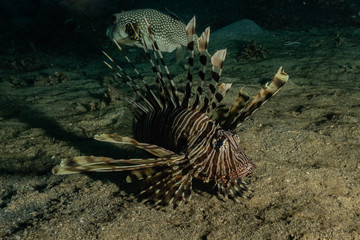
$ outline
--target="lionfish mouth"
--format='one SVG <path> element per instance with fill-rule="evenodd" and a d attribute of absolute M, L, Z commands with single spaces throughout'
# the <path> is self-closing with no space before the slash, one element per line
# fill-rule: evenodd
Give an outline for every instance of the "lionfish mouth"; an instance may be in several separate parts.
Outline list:
<path fill-rule="evenodd" d="M 256 167 L 253 163 L 249 162 L 251 163 L 249 163 L 241 168 L 237 169 L 237 171 L 230 173 L 230 177 L 229 175 L 230 180 L 234 180 L 242 178 L 247 178 L 251 177 Z"/>

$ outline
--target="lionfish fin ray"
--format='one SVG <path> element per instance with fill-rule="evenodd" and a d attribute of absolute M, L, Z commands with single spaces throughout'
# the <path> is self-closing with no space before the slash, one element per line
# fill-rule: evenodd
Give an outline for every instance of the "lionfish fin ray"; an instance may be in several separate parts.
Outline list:
<path fill-rule="evenodd" d="M 187 42 L 188 40 L 187 46 L 189 53 L 188 64 L 189 66 L 187 76 L 187 81 L 185 89 L 185 91 L 183 99 L 181 106 L 183 108 L 187 108 L 191 97 L 193 79 L 193 75 L 194 57 L 194 40 L 195 28 L 196 20 L 195 15 L 189 22 L 186 27 Z"/>
<path fill-rule="evenodd" d="M 125 144 L 132 145 L 136 147 L 144 150 L 158 157 L 167 157 L 178 156 L 176 155 L 182 156 L 178 154 L 177 154 L 172 151 L 156 145 L 155 144 L 141 143 L 134 139 L 127 137 L 121 136 L 114 134 L 101 134 L 93 136 L 95 140 L 114 143 L 121 144 Z"/>
<path fill-rule="evenodd" d="M 245 106 L 248 101 L 249 101 L 250 97 L 244 92 L 242 87 L 239 91 L 237 98 L 236 96 L 233 103 L 231 107 L 227 109 L 228 110 L 222 113 L 221 112 L 221 117 L 218 117 L 218 121 L 221 126 L 225 129 L 229 129 L 231 124 L 240 113 L 240 112 Z"/>
<path fill-rule="evenodd" d="M 133 181 L 135 180 L 141 180 L 146 179 L 152 176 L 155 170 L 153 169 L 155 168 L 143 168 L 145 169 L 140 169 L 132 170 L 126 178 L 126 182 L 129 183 L 135 182 Z"/>
<path fill-rule="evenodd" d="M 190 164 L 181 168 L 174 165 L 171 170 L 169 169 L 163 172 L 159 172 L 153 176 L 149 177 L 147 180 L 147 186 L 144 190 L 140 192 L 140 197 L 146 198 L 146 201 L 150 200 L 156 205 L 164 205 L 171 204 L 175 206 L 179 204 L 184 201 L 187 201 L 189 196 L 190 196 L 192 183 L 192 170 Z"/>
<path fill-rule="evenodd" d="M 111 62 L 115 64 L 116 67 L 120 72 L 118 72 L 112 68 L 111 68 L 110 64 L 109 64 L 105 62 L 105 64 L 116 72 L 116 75 L 123 79 L 123 81 L 127 83 L 133 90 L 135 94 L 139 94 L 140 97 L 146 102 L 147 102 L 150 107 L 154 109 L 158 109 L 162 107 L 162 106 L 159 100 L 150 88 L 144 78 L 137 69 L 125 53 L 119 44 L 119 42 L 118 44 L 114 38 L 113 41 L 119 50 L 127 61 L 131 66 L 133 70 L 137 75 L 138 77 L 142 82 L 146 89 L 148 94 L 145 97 L 144 91 L 142 91 L 140 87 L 126 72 L 118 63 L 105 52 L 103 50 L 103 53 Z M 121 72 L 123 75 L 119 74 Z"/>
<path fill-rule="evenodd" d="M 138 95 L 143 99 L 145 99 L 144 94 L 141 89 L 126 72 L 114 59 L 109 56 L 106 52 L 102 51 L 102 52 L 108 59 L 112 64 L 109 63 L 105 61 L 103 61 L 106 66 L 111 70 L 112 70 L 116 77 L 117 76 L 118 77 L 133 90 L 133 91 L 136 97 Z"/>
<path fill-rule="evenodd" d="M 240 112 L 233 122 L 230 124 L 229 129 L 233 130 L 235 129 L 244 121 L 250 116 L 263 104 L 271 97 L 278 92 L 283 85 L 288 81 L 289 77 L 284 71 L 282 67 L 280 67 L 276 74 L 271 82 L 262 87 L 255 97 L 245 105 L 245 106 Z"/>
<path fill-rule="evenodd" d="M 121 159 L 115 159 L 107 157 L 85 156 L 80 156 L 69 159 L 64 159 L 59 166 L 53 168 L 52 172 L 57 175 L 69 174 L 81 172 L 106 172 L 123 171 L 136 170 L 146 168 L 150 168 L 158 166 L 169 166 L 181 163 L 185 157 L 180 155 L 175 155 L 175 156 L 160 158 Z"/>
<path fill-rule="evenodd" d="M 153 45 L 151 46 L 153 50 L 153 56 L 156 62 L 156 66 L 155 64 L 148 49 L 148 47 L 146 43 L 146 39 L 144 37 L 143 38 L 141 33 L 139 33 L 139 37 L 140 36 L 138 40 L 144 51 L 146 56 L 152 67 L 152 72 L 153 72 L 155 76 L 155 80 L 159 97 L 161 99 L 159 99 L 162 105 L 163 108 L 167 103 L 166 97 L 169 95 L 164 93 L 167 91 L 165 84 L 163 80 L 163 76 L 159 62 L 157 56 L 155 52 L 155 49 Z"/>
<path fill-rule="evenodd" d="M 223 118 L 223 116 L 225 113 L 225 109 L 223 105 L 220 105 L 220 104 L 228 91 L 229 91 L 232 85 L 231 83 L 221 83 L 219 87 L 217 92 L 215 94 L 212 102 L 210 105 L 211 111 L 210 109 L 209 116 L 212 112 L 213 114 L 214 115 L 210 117 L 215 120 L 218 124 L 219 123 L 221 118 Z"/>
<path fill-rule="evenodd" d="M 195 109 L 199 106 L 201 99 L 200 99 L 203 93 L 203 87 L 205 79 L 205 75 L 207 63 L 207 58 L 209 54 L 208 51 L 209 40 L 210 34 L 210 27 L 207 27 L 198 40 L 198 48 L 200 55 L 199 59 L 200 61 L 200 66 L 198 76 L 199 74 L 199 84 L 196 90 L 196 94 L 193 101 L 192 106 L 193 111 Z"/>
<path fill-rule="evenodd" d="M 217 184 L 219 192 L 220 193 L 222 193 L 225 199 L 225 200 L 229 198 L 229 196 L 234 200 L 239 203 L 241 203 L 242 198 L 251 198 L 253 192 L 252 189 L 248 188 L 249 182 L 245 182 L 247 181 L 240 179 L 236 179 L 238 180 L 230 180 L 225 186 L 221 184 Z"/>
<path fill-rule="evenodd" d="M 200 110 L 202 112 L 208 112 L 212 109 L 214 109 L 217 105 L 215 101 L 211 101 L 216 94 L 216 88 L 219 82 L 222 71 L 223 64 L 225 60 L 227 50 L 225 49 L 221 49 L 223 50 L 219 50 L 211 57 L 212 69 L 211 74 L 212 78 L 212 82 L 209 84 L 207 93 L 204 99 L 203 104 Z"/>
<path fill-rule="evenodd" d="M 179 106 L 180 104 L 176 86 L 171 76 L 171 74 L 165 62 L 156 40 L 149 24 L 146 18 L 145 17 L 145 21 L 148 33 L 149 39 L 151 40 L 152 46 L 154 50 L 154 54 L 156 57 L 156 53 L 159 56 L 161 64 L 165 70 L 166 76 L 170 84 L 171 94 L 170 93 L 165 84 L 162 77 L 161 78 L 160 80 L 161 82 L 168 100 L 173 106 Z"/>

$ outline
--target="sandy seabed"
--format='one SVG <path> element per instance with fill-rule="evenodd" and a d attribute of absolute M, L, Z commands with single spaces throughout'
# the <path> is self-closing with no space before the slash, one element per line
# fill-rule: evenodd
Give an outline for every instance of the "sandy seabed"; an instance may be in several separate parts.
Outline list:
<path fill-rule="evenodd" d="M 0 239 L 360 239 L 360 51 L 359 46 L 360 32 L 358 28 L 336 29 L 314 29 L 298 33 L 287 30 L 268 32 L 269 38 L 257 41 L 270 51 L 264 59 L 238 60 L 239 52 L 234 44 L 227 45 L 229 53 L 225 62 L 222 82 L 232 82 L 233 86 L 227 97 L 232 100 L 242 86 L 249 94 L 255 94 L 261 85 L 272 78 L 280 65 L 291 77 L 283 89 L 241 126 L 239 133 L 242 145 L 257 167 L 250 183 L 255 192 L 252 198 L 239 204 L 231 200 L 223 201 L 210 186 L 196 181 L 191 201 L 175 209 L 167 206 L 156 210 L 147 204 L 137 202 L 134 196 L 140 189 L 141 183 L 127 184 L 123 173 L 102 174 L 98 173 L 61 176 L 52 175 L 51 170 L 61 159 L 81 155 L 94 155 L 116 157 L 147 156 L 141 151 L 128 147 L 97 142 L 91 138 L 96 133 L 116 133 L 131 137 L 132 113 L 123 100 L 108 102 L 105 96 L 107 83 L 113 81 L 111 75 L 102 62 L 102 55 L 84 62 L 65 55 L 52 64 L 46 64 L 50 60 L 38 50 L 35 54 L 36 62 L 28 61 L 19 54 L 18 61 L 13 62 L 2 56 L 0 78 Z M 184 88 L 186 73 L 180 66 L 170 66 L 180 90 Z M 148 81 L 154 81 L 148 64 L 140 63 L 139 69 L 145 71 Z M 140 51 L 126 48 L 133 59 Z M 129 88 L 120 86 L 120 91 L 129 95 Z M 114 50 L 110 42 L 106 41 L 105 45 Z M 298 42 L 289 45 L 283 44 L 289 41 Z"/>

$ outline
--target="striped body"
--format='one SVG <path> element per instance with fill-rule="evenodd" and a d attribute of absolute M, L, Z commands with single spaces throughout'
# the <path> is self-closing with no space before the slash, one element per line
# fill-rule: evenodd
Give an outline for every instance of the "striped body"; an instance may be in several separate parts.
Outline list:
<path fill-rule="evenodd" d="M 192 171 L 197 173 L 195 177 L 205 180 L 214 179 L 218 181 L 226 182 L 232 179 L 236 179 L 250 175 L 255 167 L 239 146 L 239 137 L 235 134 L 224 130 L 206 114 L 195 110 L 178 108 L 172 109 L 167 108 L 161 111 L 154 111 L 139 118 L 135 129 L 135 138 L 140 141 L 154 144 L 165 148 L 177 153 L 183 152 L 194 170 Z M 235 158 L 236 154 L 240 157 Z"/>
<path fill-rule="evenodd" d="M 153 50 L 153 55 L 148 51 L 149 45 L 141 37 L 137 40 L 142 45 L 151 65 L 155 76 L 156 90 L 152 90 L 139 72 L 124 53 L 120 45 L 114 40 L 119 49 L 124 55 L 144 87 L 140 87 L 136 81 L 126 73 L 122 67 L 106 53 L 104 53 L 109 61 L 104 63 L 115 72 L 117 76 L 130 86 L 135 94 L 135 99 L 129 98 L 124 98 L 135 110 L 134 116 L 135 120 L 134 139 L 113 134 L 102 134 L 94 136 L 96 140 L 122 144 L 128 144 L 144 150 L 155 156 L 154 158 L 140 159 L 115 159 L 106 157 L 86 156 L 81 156 L 63 160 L 60 165 L 52 169 L 54 174 L 68 174 L 93 171 L 101 172 L 118 171 L 132 171 L 126 180 L 145 179 L 144 188 L 140 195 L 156 204 L 172 204 L 176 205 L 189 200 L 192 187 L 192 180 L 196 178 L 206 182 L 212 182 L 226 198 L 229 196 L 239 203 L 242 196 L 249 196 L 246 179 L 252 175 L 255 166 L 245 153 L 240 144 L 240 139 L 235 129 L 281 88 L 287 82 L 288 77 L 281 66 L 271 82 L 262 87 L 256 96 L 250 97 L 244 94 L 241 90 L 231 106 L 220 104 L 225 95 L 231 87 L 231 84 L 219 83 L 226 54 L 226 49 L 217 51 L 211 58 L 211 74 L 212 80 L 205 93 L 203 88 L 207 66 L 208 49 L 210 29 L 206 29 L 199 39 L 195 35 L 195 16 L 186 27 L 189 54 L 187 82 L 183 96 L 178 93 L 176 86 L 166 65 L 150 25 L 147 25 L 147 36 Z M 200 55 L 199 83 L 193 93 L 193 64 L 195 39 Z M 108 89 L 116 95 L 121 95 L 120 91 L 110 85 Z"/>

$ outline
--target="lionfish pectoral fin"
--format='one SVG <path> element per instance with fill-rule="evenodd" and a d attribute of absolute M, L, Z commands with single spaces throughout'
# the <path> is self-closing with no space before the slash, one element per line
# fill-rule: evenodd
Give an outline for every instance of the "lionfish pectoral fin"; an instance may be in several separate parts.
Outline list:
<path fill-rule="evenodd" d="M 86 156 L 80 156 L 69 159 L 65 159 L 61 161 L 60 165 L 53 168 L 52 173 L 58 175 L 71 174 L 75 173 L 84 172 L 102 172 L 125 171 L 134 170 L 154 167 L 167 165 L 168 166 L 181 163 L 185 156 L 183 155 L 174 155 L 169 157 L 157 158 L 135 159 L 115 159 L 106 157 Z"/>
<path fill-rule="evenodd" d="M 248 187 L 249 183 L 247 181 L 240 179 L 236 179 L 238 180 L 231 180 L 226 186 L 219 184 L 217 185 L 218 187 L 219 192 L 223 193 L 224 196 L 227 200 L 229 196 L 239 203 L 242 203 L 241 198 L 251 198 L 253 191 L 249 188 Z"/>
<path fill-rule="evenodd" d="M 135 181 L 136 180 L 140 180 L 147 179 L 152 176 L 155 171 L 155 169 L 153 168 L 142 168 L 144 169 L 139 169 L 133 170 L 130 172 L 126 178 L 126 182 L 129 183 L 131 183 Z"/>
<path fill-rule="evenodd" d="M 93 136 L 95 140 L 114 143 L 121 144 L 128 144 L 144 150 L 158 157 L 164 158 L 179 155 L 172 151 L 153 144 L 143 143 L 141 143 L 133 139 L 126 137 L 121 136 L 114 134 L 101 134 Z"/>
<path fill-rule="evenodd" d="M 175 166 L 171 167 L 173 168 L 159 172 L 152 176 L 147 179 L 146 183 L 144 190 L 140 192 L 139 196 L 145 200 L 143 201 L 150 201 L 157 205 L 168 205 L 166 204 L 177 206 L 184 202 L 187 202 L 190 198 L 192 187 L 192 177 L 191 170 L 187 167 L 183 168 Z"/>

